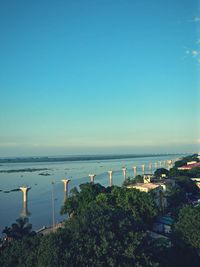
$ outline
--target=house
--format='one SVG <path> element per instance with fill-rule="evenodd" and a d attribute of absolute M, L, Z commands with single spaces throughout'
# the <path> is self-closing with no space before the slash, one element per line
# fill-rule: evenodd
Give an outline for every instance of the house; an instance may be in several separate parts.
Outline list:
<path fill-rule="evenodd" d="M 152 190 L 157 190 L 161 189 L 159 184 L 155 184 L 150 182 L 148 183 L 139 183 L 128 185 L 127 188 L 132 188 L 140 190 L 140 191 L 148 193 L 149 192 Z"/>
<path fill-rule="evenodd" d="M 169 233 L 171 232 L 171 228 L 173 223 L 173 219 L 169 216 L 168 215 L 164 216 L 158 217 L 153 226 L 153 231 L 160 233 L 170 234 Z"/>
<path fill-rule="evenodd" d="M 166 190 L 164 184 L 158 183 L 153 183 L 149 182 L 151 183 L 139 183 L 128 185 L 127 188 L 131 188 L 139 190 L 142 192 L 147 192 L 145 193 L 151 192 L 155 194 L 155 201 L 159 208 L 163 210 L 167 205 L 167 201 L 165 195 L 164 197 L 164 193 Z"/>
<path fill-rule="evenodd" d="M 186 165 L 189 165 L 197 163 L 197 161 L 191 161 L 186 163 L 188 164 Z"/>
<path fill-rule="evenodd" d="M 143 177 L 143 182 L 146 183 L 150 183 L 153 177 L 153 175 L 151 174 L 144 174 Z"/>
<path fill-rule="evenodd" d="M 191 178 L 191 180 L 195 182 L 199 189 L 200 187 L 200 178 Z"/>
<path fill-rule="evenodd" d="M 192 162 L 187 162 L 187 165 L 186 165 L 179 167 L 178 166 L 178 170 L 191 170 L 191 169 L 196 167 L 200 167 L 200 162 L 190 163 Z"/>

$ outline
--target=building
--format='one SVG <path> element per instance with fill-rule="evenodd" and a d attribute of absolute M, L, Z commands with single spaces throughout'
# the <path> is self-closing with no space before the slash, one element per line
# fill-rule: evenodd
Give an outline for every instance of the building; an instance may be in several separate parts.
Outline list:
<path fill-rule="evenodd" d="M 159 208 L 162 210 L 167 206 L 167 201 L 165 196 L 164 193 L 166 190 L 166 185 L 163 183 L 153 183 L 149 182 L 151 183 L 138 183 L 126 186 L 128 187 L 126 188 L 130 188 L 139 190 L 139 191 L 148 193 L 151 192 L 155 194 L 155 201 Z"/>
<path fill-rule="evenodd" d="M 186 163 L 188 164 L 186 165 L 189 165 L 197 163 L 197 161 L 191 161 Z"/>
<path fill-rule="evenodd" d="M 173 223 L 173 219 L 169 216 L 162 216 L 158 218 L 157 219 L 153 226 L 153 229 L 155 232 L 169 234 L 171 232 L 171 228 Z"/>
<path fill-rule="evenodd" d="M 157 190 L 161 189 L 161 186 L 159 184 L 155 184 L 150 182 L 148 183 L 138 183 L 126 186 L 128 187 L 126 188 L 131 188 L 140 190 L 140 191 L 148 193 L 149 192 L 152 190 Z"/>
<path fill-rule="evenodd" d="M 191 169 L 196 167 L 200 167 L 200 162 L 194 162 L 196 163 L 188 162 L 186 163 L 188 164 L 177 168 L 179 169 L 177 170 L 191 170 Z"/>
<path fill-rule="evenodd" d="M 143 177 L 143 182 L 146 183 L 150 183 L 153 177 L 153 175 L 151 174 L 144 174 Z"/>
<path fill-rule="evenodd" d="M 191 178 L 191 180 L 195 182 L 199 189 L 200 187 L 200 178 Z"/>

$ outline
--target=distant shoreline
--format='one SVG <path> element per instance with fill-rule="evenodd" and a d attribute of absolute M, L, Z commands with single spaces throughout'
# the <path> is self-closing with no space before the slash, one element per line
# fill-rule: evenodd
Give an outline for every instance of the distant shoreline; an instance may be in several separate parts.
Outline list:
<path fill-rule="evenodd" d="M 181 155 L 179 154 L 142 154 L 138 155 L 134 154 L 126 154 L 122 155 L 118 154 L 119 155 L 95 155 L 71 156 L 51 157 L 26 157 L 20 158 L 22 157 L 8 158 L 0 158 L 0 163 L 22 163 L 41 162 L 56 162 L 75 161 L 83 161 L 102 160 L 122 159 L 136 158 L 149 157 L 155 157 L 170 156 Z"/>
<path fill-rule="evenodd" d="M 46 171 L 50 169 L 44 168 L 26 168 L 24 169 L 20 169 L 4 170 L 0 170 L 0 173 L 9 173 L 24 172 L 31 172 Z M 48 175 L 45 173 L 41 173 L 38 175 Z"/>

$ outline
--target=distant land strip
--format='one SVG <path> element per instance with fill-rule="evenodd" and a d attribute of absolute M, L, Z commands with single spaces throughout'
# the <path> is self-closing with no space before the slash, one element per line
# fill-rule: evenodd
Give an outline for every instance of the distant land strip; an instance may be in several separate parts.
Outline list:
<path fill-rule="evenodd" d="M 45 171 L 49 169 L 45 168 L 25 168 L 23 169 L 18 169 L 4 170 L 0 170 L 0 173 L 10 173 L 25 172 L 31 172 L 42 171 L 46 170 Z"/>
<path fill-rule="evenodd" d="M 130 154 L 122 155 L 93 155 L 73 156 L 53 157 L 36 157 L 12 158 L 0 158 L 0 163 L 21 163 L 40 162 L 55 162 L 74 161 L 83 161 L 102 160 L 122 159 L 136 158 L 149 157 L 156 157 L 180 155 L 181 154 L 142 154 L 140 155 Z"/>

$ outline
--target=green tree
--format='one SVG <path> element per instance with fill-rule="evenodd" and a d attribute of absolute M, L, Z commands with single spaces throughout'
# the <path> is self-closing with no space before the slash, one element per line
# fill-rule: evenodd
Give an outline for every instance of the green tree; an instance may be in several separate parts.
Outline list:
<path fill-rule="evenodd" d="M 133 178 L 129 177 L 127 178 L 123 181 L 123 186 L 127 186 L 133 184 L 134 183 Z"/>
<path fill-rule="evenodd" d="M 130 212 L 138 222 L 146 228 L 151 224 L 158 211 L 156 204 L 153 197 L 149 194 L 135 189 L 131 189 L 124 187 L 118 187 L 116 186 L 105 188 L 97 184 L 87 183 L 89 184 L 84 184 L 80 186 L 80 191 L 76 190 L 66 201 L 64 206 L 61 210 L 62 214 L 68 213 L 70 214 L 77 215 L 88 208 L 88 205 L 94 201 L 96 201 L 100 204 L 108 207 L 112 207 L 113 209 L 118 207 Z"/>
<path fill-rule="evenodd" d="M 9 238 L 16 240 L 22 239 L 23 237 L 33 235 L 36 233 L 33 231 L 32 230 L 32 224 L 30 224 L 28 218 L 18 218 L 15 223 L 12 224 L 11 227 L 5 227 L 3 231 L 1 232 L 4 234 L 6 234 L 6 237 Z"/>
<path fill-rule="evenodd" d="M 168 206 L 167 210 L 168 209 L 172 214 L 172 215 L 176 215 L 178 211 L 183 205 L 185 202 L 186 204 L 186 194 L 183 189 L 178 186 L 169 186 L 167 189 L 166 195 Z"/>
<path fill-rule="evenodd" d="M 162 176 L 162 174 L 165 174 L 167 177 L 169 175 L 169 171 L 167 169 L 163 168 L 159 168 L 154 172 L 154 176 L 157 178 L 163 177 Z"/>
<path fill-rule="evenodd" d="M 68 229 L 62 229 L 56 233 L 52 233 L 41 238 L 40 243 L 40 244 L 37 249 L 37 262 L 36 266 L 39 267 L 46 266 L 50 267 L 61 266 L 71 266 L 69 265 L 68 265 L 69 257 L 71 256 L 70 249 L 71 240 L 73 239 L 73 234 L 71 230 L 69 234 Z M 75 251 L 72 253 L 76 253 Z"/>
<path fill-rule="evenodd" d="M 196 168 L 192 168 L 192 169 L 188 171 L 187 175 L 192 178 L 200 178 L 200 167 L 194 167 Z"/>
<path fill-rule="evenodd" d="M 200 207 L 195 207 L 186 205 L 179 211 L 176 222 L 175 222 L 172 233 L 172 256 L 174 259 L 174 266 L 183 267 L 191 266 L 195 267 L 199 266 L 200 256 Z"/>
<path fill-rule="evenodd" d="M 134 219 L 130 212 L 128 212 L 121 208 L 114 208 L 92 202 L 88 205 L 87 209 L 82 211 L 82 213 L 74 217 L 66 223 L 66 228 L 73 236 L 70 243 L 70 250 L 66 255 L 66 261 L 69 266 L 106 266 L 136 266 L 140 267 L 151 266 L 159 266 L 151 260 L 151 253 L 146 253 L 145 249 L 148 245 L 148 237 L 146 233 L 142 231 L 141 227 Z"/>
<path fill-rule="evenodd" d="M 195 167 L 190 170 L 179 170 L 175 167 L 174 167 L 170 169 L 169 172 L 169 176 L 171 177 L 175 177 L 184 176 L 192 178 L 200 178 L 200 167 Z"/>
<path fill-rule="evenodd" d="M 137 222 L 145 228 L 146 228 L 150 227 L 151 223 L 152 223 L 154 218 L 157 216 L 158 210 L 154 199 L 151 194 L 145 193 L 135 189 L 131 189 L 123 187 L 113 187 L 110 193 L 103 193 L 98 195 L 96 199 L 99 204 L 101 203 L 105 205 L 110 206 L 113 208 L 117 208 L 118 207 L 123 209 L 126 211 L 131 212 L 132 215 Z"/>
<path fill-rule="evenodd" d="M 199 255 L 200 257 L 200 207 L 195 207 L 187 205 L 186 205 L 179 211 L 178 218 L 174 226 L 174 233 L 177 240 L 177 237 L 180 241 L 181 246 L 182 245 L 186 245 L 194 249 Z"/>
<path fill-rule="evenodd" d="M 37 263 L 37 259 L 38 255 L 37 254 L 37 250 L 40 244 L 40 238 L 42 237 L 36 236 L 27 236 L 20 240 L 15 240 L 11 242 L 4 248 L 0 251 L 0 266 L 7 267 L 11 267 L 18 266 L 23 267 L 32 266 L 30 267 L 38 266 Z"/>
<path fill-rule="evenodd" d="M 177 167 L 174 166 L 174 167 L 169 170 L 169 177 L 174 178 L 179 176 L 183 176 L 188 172 L 185 170 L 178 170 Z"/>
<path fill-rule="evenodd" d="M 56 233 L 45 236 L 26 237 L 21 240 L 14 241 L 1 252 L 0 263 L 1 266 L 9 267 L 14 266 L 18 267 L 33 266 L 42 267 L 47 266 L 51 267 L 56 266 L 69 266 L 74 267 L 79 266 L 83 267 L 88 266 L 94 267 L 99 266 L 121 266 L 128 267 L 134 266 L 139 267 L 154 266 L 158 266 L 157 261 L 152 260 L 153 256 L 151 250 L 151 239 L 143 229 L 141 224 L 138 224 L 130 212 L 118 207 L 113 207 L 100 204 L 95 201 L 89 203 L 86 209 L 82 209 L 81 212 L 66 222 L 65 228 Z"/>
<path fill-rule="evenodd" d="M 139 175 L 137 175 L 134 179 L 134 183 L 143 183 L 143 176 Z"/>
<path fill-rule="evenodd" d="M 71 190 L 70 195 L 66 200 L 62 208 L 61 209 L 61 214 L 77 215 L 80 212 L 84 209 L 88 207 L 86 206 L 92 201 L 96 199 L 97 195 L 108 190 L 109 190 L 109 188 L 107 189 L 101 185 L 99 184 L 86 183 L 80 185 L 80 191 L 78 191 L 76 187 Z"/>
<path fill-rule="evenodd" d="M 184 190 L 185 193 L 190 194 L 197 194 L 199 191 L 199 189 L 194 181 L 192 181 L 189 177 L 185 176 L 180 176 L 176 178 L 176 183 L 180 188 Z"/>
<path fill-rule="evenodd" d="M 127 186 L 133 184 L 139 183 L 143 183 L 143 177 L 140 175 L 138 175 L 134 178 L 129 178 L 131 177 L 126 178 L 124 182 L 123 181 L 123 186 Z"/>

